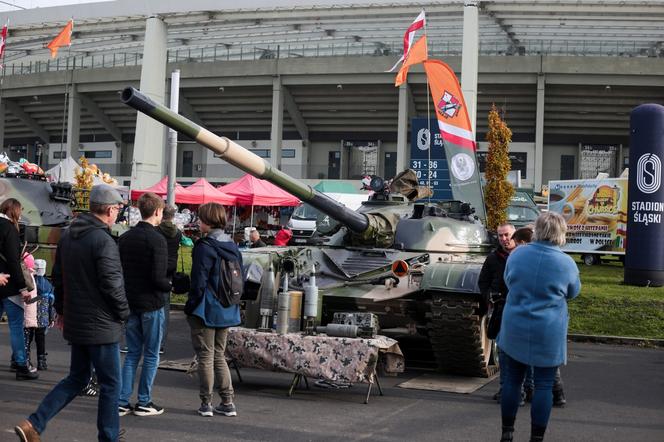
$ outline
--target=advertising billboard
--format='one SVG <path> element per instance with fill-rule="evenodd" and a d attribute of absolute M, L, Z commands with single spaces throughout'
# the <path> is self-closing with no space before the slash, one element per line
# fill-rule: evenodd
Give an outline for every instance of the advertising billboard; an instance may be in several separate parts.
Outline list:
<path fill-rule="evenodd" d="M 596 179 L 553 181 L 549 181 L 549 210 L 559 213 L 564 217 L 567 223 L 567 244 L 562 248 L 565 252 L 614 254 L 625 253 L 627 237 L 627 202 L 628 180 L 621 178 L 608 178 L 606 179 Z"/>

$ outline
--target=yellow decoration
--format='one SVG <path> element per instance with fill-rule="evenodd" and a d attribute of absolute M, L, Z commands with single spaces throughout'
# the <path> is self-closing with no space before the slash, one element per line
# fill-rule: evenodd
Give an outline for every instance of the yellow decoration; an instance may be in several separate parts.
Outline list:
<path fill-rule="evenodd" d="M 507 217 L 506 210 L 514 193 L 513 185 L 506 179 L 511 168 L 511 162 L 509 158 L 509 145 L 511 141 L 512 133 L 499 114 L 494 103 L 488 115 L 488 125 L 487 140 L 489 144 L 485 173 L 486 183 L 484 190 L 484 195 L 487 212 L 487 228 L 495 231 L 498 226 L 506 222 Z"/>

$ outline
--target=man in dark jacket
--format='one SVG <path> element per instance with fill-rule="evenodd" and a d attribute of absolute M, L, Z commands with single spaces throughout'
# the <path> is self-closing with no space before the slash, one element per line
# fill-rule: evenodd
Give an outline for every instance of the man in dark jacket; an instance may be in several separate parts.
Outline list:
<path fill-rule="evenodd" d="M 491 296 L 495 297 L 492 301 L 504 304 L 507 294 L 507 288 L 504 279 L 504 273 L 507 260 L 509 254 L 516 246 L 516 242 L 511 238 L 515 231 L 515 227 L 512 224 L 507 223 L 500 225 L 497 229 L 499 247 L 487 257 L 484 263 L 479 276 L 478 283 L 479 288 L 484 300 L 488 303 Z M 501 389 L 494 396 L 495 400 L 500 401 Z M 501 369 L 500 374 L 500 385 L 502 388 L 503 380 L 503 372 Z"/>
<path fill-rule="evenodd" d="M 16 426 L 15 430 L 20 439 L 25 442 L 38 441 L 49 420 L 78 395 L 88 382 L 93 366 L 101 386 L 97 423 L 99 441 L 117 441 L 119 432 L 118 401 L 120 390 L 120 362 L 119 343 L 122 331 L 122 323 L 129 315 L 129 308 L 125 294 L 123 277 L 118 248 L 108 229 L 114 224 L 122 199 L 116 190 L 107 185 L 93 186 L 90 196 L 90 212 L 79 215 L 64 233 L 58 245 L 52 275 L 55 292 L 55 308 L 63 323 L 63 337 L 71 343 L 71 362 L 69 375 L 56 386 L 44 399 L 35 412 Z"/>
<path fill-rule="evenodd" d="M 176 212 L 176 208 L 171 206 L 166 206 L 163 211 L 162 221 L 157 228 L 161 234 L 165 237 L 166 241 L 168 254 L 167 277 L 172 281 L 173 276 L 177 269 L 178 255 L 182 234 L 173 221 Z M 168 328 L 170 317 L 170 302 L 171 292 L 169 291 L 164 293 L 165 304 L 164 309 L 163 333 L 160 353 L 162 353 L 167 341 Z"/>
<path fill-rule="evenodd" d="M 149 192 L 142 195 L 137 202 L 142 219 L 135 227 L 121 236 L 119 241 L 120 255 L 125 281 L 125 289 L 131 312 L 126 325 L 126 342 L 128 349 L 122 371 L 122 386 L 119 402 L 119 414 L 123 416 L 130 413 L 140 416 L 158 415 L 163 413 L 163 408 L 153 403 L 151 393 L 159 362 L 159 351 L 162 339 L 162 331 L 164 316 L 164 293 L 171 290 L 170 280 L 167 275 L 167 265 L 168 257 L 166 240 L 155 227 L 161 222 L 164 203 L 162 199 L 154 193 Z M 129 402 L 132 395 L 137 368 L 142 355 L 143 361 L 138 388 L 137 403 L 135 409 Z"/>

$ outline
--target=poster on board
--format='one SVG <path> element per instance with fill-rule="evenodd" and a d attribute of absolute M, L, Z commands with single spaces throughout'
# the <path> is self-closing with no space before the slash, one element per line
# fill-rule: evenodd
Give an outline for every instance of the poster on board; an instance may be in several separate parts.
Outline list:
<path fill-rule="evenodd" d="M 617 254 L 625 252 L 627 238 L 627 201 L 628 180 L 624 178 L 609 178 L 605 179 L 596 179 L 553 181 L 549 181 L 549 197 L 548 206 L 549 210 L 561 214 L 565 219 L 568 227 L 566 244 L 562 249 L 567 252 L 584 253 L 599 252 L 609 254 Z"/>

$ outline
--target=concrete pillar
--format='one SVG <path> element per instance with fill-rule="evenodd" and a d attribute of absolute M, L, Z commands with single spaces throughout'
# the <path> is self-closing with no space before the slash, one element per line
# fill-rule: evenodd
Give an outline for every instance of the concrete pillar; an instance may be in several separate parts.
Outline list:
<path fill-rule="evenodd" d="M 409 147 L 407 143 L 408 127 L 408 107 L 409 103 L 408 96 L 408 83 L 403 83 L 399 88 L 398 115 L 397 149 L 396 172 L 397 174 L 405 170 L 409 165 Z"/>
<path fill-rule="evenodd" d="M 72 156 L 76 161 L 80 156 L 79 144 L 80 142 L 80 124 L 81 104 L 76 85 L 71 85 L 69 91 L 68 102 L 67 131 L 66 140 L 67 138 L 66 149 L 67 155 Z"/>
<path fill-rule="evenodd" d="M 543 172 L 543 152 L 544 118 L 545 88 L 545 74 L 539 74 L 537 81 L 536 119 L 535 134 L 535 147 L 534 170 L 534 176 L 533 183 L 535 192 L 541 192 Z"/>
<path fill-rule="evenodd" d="M 477 116 L 477 92 L 478 70 L 479 36 L 479 24 L 478 1 L 466 1 L 464 4 L 463 29 L 462 64 L 461 73 L 461 85 L 469 115 L 473 134 L 475 134 Z"/>
<path fill-rule="evenodd" d="M 282 150 L 283 128 L 283 119 L 284 99 L 282 89 L 281 78 L 277 75 L 273 80 L 272 111 L 270 152 L 270 163 L 275 166 L 280 170 L 282 169 Z"/>
<path fill-rule="evenodd" d="M 131 186 L 136 189 L 148 187 L 163 178 L 165 172 L 164 167 L 164 155 L 166 143 L 166 130 L 164 125 L 139 112 L 137 118 L 133 157 L 134 162 L 131 180 Z M 149 17 L 146 22 L 146 26 L 140 84 L 140 91 L 160 104 L 165 104 L 165 88 L 167 53 L 167 26 L 160 17 Z"/>
<path fill-rule="evenodd" d="M 0 149 L 5 150 L 4 142 L 5 132 L 6 107 L 4 100 L 0 97 Z"/>

